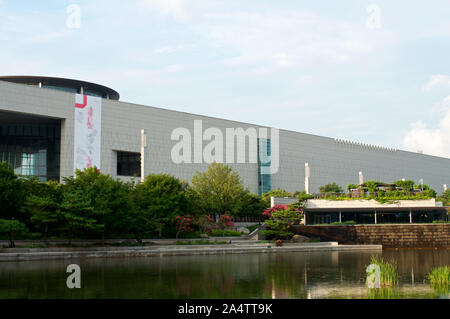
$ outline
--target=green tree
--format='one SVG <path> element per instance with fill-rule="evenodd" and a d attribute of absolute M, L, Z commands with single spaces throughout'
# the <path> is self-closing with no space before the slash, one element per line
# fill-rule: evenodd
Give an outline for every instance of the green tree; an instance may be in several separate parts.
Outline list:
<path fill-rule="evenodd" d="M 54 181 L 50 181 L 42 184 L 45 190 L 39 195 L 32 194 L 28 196 L 22 210 L 25 214 L 29 216 L 30 222 L 38 227 L 42 230 L 43 239 L 47 245 L 47 236 L 49 228 L 49 225 L 57 224 L 60 219 L 59 216 L 59 206 L 62 194 L 62 185 Z"/>
<path fill-rule="evenodd" d="M 203 172 L 197 172 L 192 179 L 192 189 L 196 194 L 200 206 L 203 213 L 214 214 L 225 214 L 236 215 L 242 208 L 242 201 L 247 195 L 247 189 L 246 191 L 239 176 L 230 166 L 215 162 L 210 164 L 207 171 Z"/>
<path fill-rule="evenodd" d="M 10 244 L 10 248 L 14 248 L 15 246 L 13 239 L 13 233 L 18 232 L 22 232 L 23 233 L 28 231 L 26 225 L 21 222 L 17 220 L 12 219 L 10 220 L 4 219 L 0 219 L 0 233 L 7 233 L 8 235 L 9 240 Z"/>
<path fill-rule="evenodd" d="M 383 184 L 377 181 L 368 181 L 364 183 L 365 187 L 369 193 L 373 193 L 377 192 L 378 188 L 378 185 Z"/>
<path fill-rule="evenodd" d="M 22 184 L 17 177 L 14 172 L 13 167 L 7 164 L 7 162 L 0 162 L 0 218 L 9 219 L 13 218 L 18 219 L 22 219 L 19 213 L 20 211 L 20 206 L 23 201 L 25 196 L 23 191 Z"/>
<path fill-rule="evenodd" d="M 297 224 L 302 220 L 303 216 L 302 210 L 298 208 L 300 206 L 296 204 L 294 205 L 289 205 L 285 210 L 282 206 L 277 210 L 272 211 L 272 218 L 265 221 L 265 225 L 269 228 L 260 232 L 265 236 L 272 237 L 276 239 L 281 238 L 288 238 L 292 236 L 291 227 Z"/>
<path fill-rule="evenodd" d="M 93 208 L 90 200 L 86 194 L 79 190 L 75 190 L 65 189 L 63 193 L 62 200 L 59 209 L 59 213 L 62 219 L 63 225 L 61 229 L 67 232 L 69 245 L 72 245 L 72 239 L 76 236 L 84 232 L 94 230 L 98 230 L 100 227 L 97 222 L 93 217 Z"/>
<path fill-rule="evenodd" d="M 435 199 L 441 201 L 442 201 L 444 206 L 450 206 L 450 190 L 446 190 L 448 191 L 443 192 L 440 196 Z"/>
<path fill-rule="evenodd" d="M 187 198 L 187 192 L 189 185 L 175 177 L 167 174 L 153 174 L 146 177 L 144 183 L 140 184 L 136 186 L 135 203 L 140 212 L 142 217 L 140 230 L 155 231 L 161 236 L 165 225 L 174 220 L 176 216 L 181 216 L 188 213 L 189 205 Z"/>
<path fill-rule="evenodd" d="M 267 209 L 266 204 L 262 199 L 261 197 L 256 194 L 252 194 L 247 189 L 242 195 L 241 199 L 240 200 L 240 204 L 239 213 L 236 213 L 235 216 L 243 215 L 260 216 L 262 210 L 263 211 L 266 207 Z"/>
<path fill-rule="evenodd" d="M 393 183 L 398 187 L 402 188 L 403 191 L 408 193 L 413 190 L 414 184 L 415 184 L 414 181 L 410 180 L 404 180 L 406 181 L 400 180 L 396 181 Z"/>
<path fill-rule="evenodd" d="M 333 183 L 330 183 L 320 187 L 319 189 L 321 193 L 343 193 L 343 188 L 336 184 L 336 182 L 331 182 Z"/>
<path fill-rule="evenodd" d="M 116 218 L 116 215 L 120 215 L 120 211 L 127 211 L 129 208 L 129 196 L 127 193 L 127 188 L 122 181 L 113 179 L 110 175 L 100 173 L 95 166 L 82 171 L 76 170 L 76 178 L 72 177 L 65 178 L 65 189 L 69 192 L 76 192 L 83 193 L 90 203 L 92 210 L 90 218 L 95 220 L 95 227 L 91 227 L 92 231 L 101 232 L 102 244 L 104 243 L 105 233 L 114 231 L 111 226 Z"/>
<path fill-rule="evenodd" d="M 347 185 L 347 190 L 350 191 L 352 189 L 357 189 L 358 187 L 359 186 L 351 183 Z"/>

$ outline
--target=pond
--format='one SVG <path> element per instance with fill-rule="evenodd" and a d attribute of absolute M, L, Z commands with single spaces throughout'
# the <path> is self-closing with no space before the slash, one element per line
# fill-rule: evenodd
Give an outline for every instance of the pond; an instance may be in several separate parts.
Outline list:
<path fill-rule="evenodd" d="M 400 279 L 398 287 L 394 289 L 374 290 L 365 288 L 365 269 L 375 252 L 299 252 L 293 253 L 216 255 L 200 256 L 146 257 L 95 259 L 37 261 L 15 262 L 0 262 L 0 298 L 374 298 L 449 298 L 449 291 L 437 291 L 431 288 L 428 282 L 424 282 L 427 274 L 433 267 L 450 265 L 450 250 L 385 250 L 381 252 L 383 258 L 394 259 L 398 265 Z M 81 266 L 81 289 L 68 289 L 66 285 L 67 276 L 66 267 L 73 262 Z"/>

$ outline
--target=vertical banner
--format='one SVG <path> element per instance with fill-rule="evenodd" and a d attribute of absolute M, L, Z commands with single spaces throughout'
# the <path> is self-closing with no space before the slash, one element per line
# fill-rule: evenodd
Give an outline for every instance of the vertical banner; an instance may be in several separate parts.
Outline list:
<path fill-rule="evenodd" d="M 74 171 L 77 169 L 83 169 L 95 166 L 100 170 L 101 158 L 101 112 L 102 100 L 98 97 L 76 94 L 75 97 L 74 147 Z"/>

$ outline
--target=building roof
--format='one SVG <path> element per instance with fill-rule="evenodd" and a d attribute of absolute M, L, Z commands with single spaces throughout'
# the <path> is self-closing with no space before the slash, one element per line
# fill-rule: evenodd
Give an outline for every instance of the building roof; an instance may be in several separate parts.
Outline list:
<path fill-rule="evenodd" d="M 53 77 L 39 76 L 28 76 L 21 75 L 17 76 L 0 76 L 0 81 L 6 81 L 21 84 L 33 85 L 37 85 L 42 84 L 42 86 L 47 86 L 61 88 L 67 88 L 71 89 L 78 90 L 82 87 L 84 92 L 93 93 L 105 98 L 107 97 L 112 100 L 119 100 L 120 96 L 118 92 L 108 87 L 98 84 L 89 82 L 66 78 Z"/>

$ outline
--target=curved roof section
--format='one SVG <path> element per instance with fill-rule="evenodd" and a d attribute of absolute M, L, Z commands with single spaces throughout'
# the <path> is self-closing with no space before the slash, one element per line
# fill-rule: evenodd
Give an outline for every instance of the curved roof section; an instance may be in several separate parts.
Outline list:
<path fill-rule="evenodd" d="M 58 89 L 58 88 L 65 89 L 71 89 L 80 92 L 80 88 L 83 88 L 83 92 L 87 94 L 94 94 L 100 96 L 104 98 L 108 98 L 112 100 L 119 100 L 120 96 L 118 92 L 108 87 L 102 85 L 89 82 L 72 79 L 64 78 L 53 77 L 37 76 L 0 76 L 0 81 L 6 81 L 20 84 L 33 85 L 38 85 L 40 84 L 44 87 Z"/>

